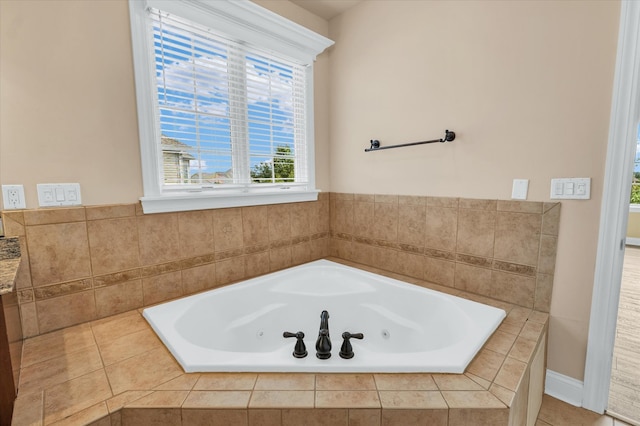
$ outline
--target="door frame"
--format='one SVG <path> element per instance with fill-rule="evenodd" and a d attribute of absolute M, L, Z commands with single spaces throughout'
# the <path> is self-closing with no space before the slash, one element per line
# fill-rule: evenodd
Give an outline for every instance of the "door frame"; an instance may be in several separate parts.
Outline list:
<path fill-rule="evenodd" d="M 629 210 L 629 198 L 638 131 L 640 96 L 640 1 L 621 1 L 620 24 L 611 112 L 598 244 L 595 269 L 585 369 L 582 406 L 593 411 L 603 413 L 607 406 L 621 282 L 624 257 L 624 248 Z"/>

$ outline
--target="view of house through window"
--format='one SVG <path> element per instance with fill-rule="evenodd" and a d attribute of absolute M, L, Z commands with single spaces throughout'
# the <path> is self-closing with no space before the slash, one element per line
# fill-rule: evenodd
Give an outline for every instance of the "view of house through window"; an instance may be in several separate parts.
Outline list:
<path fill-rule="evenodd" d="M 305 152 L 305 68 L 225 39 L 194 23 L 157 11 L 152 11 L 156 77 L 158 98 L 157 121 L 160 125 L 163 180 L 164 186 L 198 186 L 306 183 L 307 178 Z"/>

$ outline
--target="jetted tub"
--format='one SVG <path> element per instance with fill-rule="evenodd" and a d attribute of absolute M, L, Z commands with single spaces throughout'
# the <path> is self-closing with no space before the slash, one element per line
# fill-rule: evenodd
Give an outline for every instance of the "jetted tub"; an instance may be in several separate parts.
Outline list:
<path fill-rule="evenodd" d="M 320 260 L 145 309 L 143 315 L 186 372 L 414 372 L 461 373 L 505 317 L 503 310 L 325 260 Z M 331 358 L 322 360 L 316 357 L 316 341 L 319 333 L 320 315 L 323 310 L 329 311 L 329 329 L 332 345 Z M 339 356 L 344 331 L 364 334 L 364 340 L 351 340 L 354 357 L 348 360 Z M 283 338 L 284 331 L 293 332 L 303 331 L 308 356 L 296 359 L 293 355 L 296 338 Z"/>

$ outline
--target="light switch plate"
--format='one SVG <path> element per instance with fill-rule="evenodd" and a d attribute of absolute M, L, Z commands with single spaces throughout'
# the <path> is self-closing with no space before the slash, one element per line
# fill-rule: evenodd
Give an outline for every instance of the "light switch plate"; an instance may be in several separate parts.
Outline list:
<path fill-rule="evenodd" d="M 79 183 L 64 183 L 62 184 L 37 184 L 38 198 L 40 207 L 64 206 L 82 205 L 80 187 Z"/>
<path fill-rule="evenodd" d="M 514 179 L 513 181 L 512 194 L 511 198 L 518 200 L 527 200 L 528 187 L 529 179 Z"/>
<path fill-rule="evenodd" d="M 550 199 L 590 199 L 590 188 L 591 178 L 559 178 L 551 180 Z"/>

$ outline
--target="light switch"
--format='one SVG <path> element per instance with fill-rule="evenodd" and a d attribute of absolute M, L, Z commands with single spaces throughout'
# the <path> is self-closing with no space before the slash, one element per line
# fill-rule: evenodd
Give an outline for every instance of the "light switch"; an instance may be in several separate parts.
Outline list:
<path fill-rule="evenodd" d="M 569 182 L 565 183 L 565 191 L 567 195 L 573 195 L 574 193 L 574 183 L 572 182 Z"/>
<path fill-rule="evenodd" d="M 564 192 L 564 184 L 561 182 L 556 182 L 555 185 L 555 195 L 562 195 Z"/>
<path fill-rule="evenodd" d="M 80 186 L 78 183 L 64 183 L 62 184 L 37 184 L 38 199 L 40 207 L 63 206 L 82 205 L 81 199 Z"/>
<path fill-rule="evenodd" d="M 557 178 L 551 180 L 551 184 L 550 199 L 590 199 L 590 178 Z"/>

